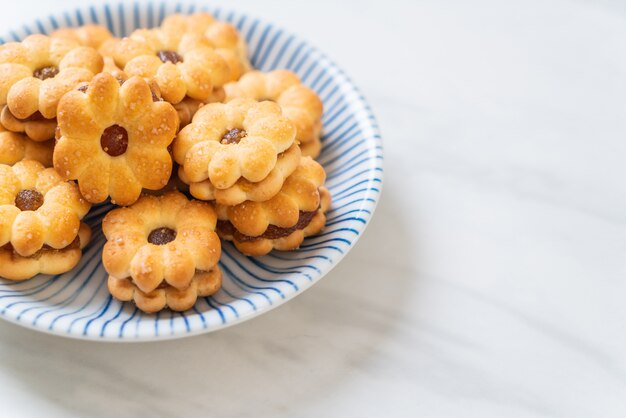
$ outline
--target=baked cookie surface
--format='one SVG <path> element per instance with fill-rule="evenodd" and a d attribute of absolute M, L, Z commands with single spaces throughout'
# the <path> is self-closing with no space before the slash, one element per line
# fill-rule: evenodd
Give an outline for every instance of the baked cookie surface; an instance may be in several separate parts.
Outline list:
<path fill-rule="evenodd" d="M 93 203 L 101 202 L 110 196 L 113 204 L 130 205 L 139 198 L 142 188 L 157 190 L 163 188 L 169 181 L 172 169 L 172 162 L 168 149 L 175 136 L 178 126 L 178 117 L 172 105 L 156 98 L 148 83 L 140 77 L 131 77 L 120 86 L 119 81 L 109 73 L 100 73 L 82 89 L 72 91 L 65 95 L 59 105 L 59 124 L 60 136 L 54 150 L 54 166 L 65 179 L 77 179 L 84 198 Z"/>
<path fill-rule="evenodd" d="M 51 167 L 54 144 L 54 140 L 50 140 L 43 142 L 36 142 L 27 137 L 26 135 L 5 130 L 0 125 L 0 164 L 12 165 L 23 160 L 35 160 L 39 162 L 45 167 Z"/>
<path fill-rule="evenodd" d="M 6 105 L 13 118 L 24 123 L 44 119 L 49 120 L 56 117 L 58 103 L 62 96 L 81 82 L 88 81 L 96 74 L 102 70 L 103 60 L 101 56 L 95 49 L 83 46 L 72 40 L 60 38 L 53 38 L 42 35 L 30 35 L 21 42 L 12 42 L 0 46 L 0 105 Z M 14 119 L 13 124 L 4 123 L 5 128 L 10 129 L 17 123 Z M 9 120 L 8 114 L 2 120 Z M 25 127 L 23 132 L 30 133 Z"/>
<path fill-rule="evenodd" d="M 211 43 L 202 36 L 191 33 L 166 32 L 159 29 L 141 29 L 133 32 L 129 37 L 118 40 L 112 40 L 102 47 L 101 51 L 106 54 L 111 54 L 116 65 L 130 76 L 139 76 L 145 78 L 153 78 L 157 83 L 165 100 L 174 104 L 180 102 L 187 96 L 199 100 L 207 100 L 215 90 L 230 80 L 230 70 L 228 64 L 214 48 Z"/>
<path fill-rule="evenodd" d="M 281 109 L 277 104 L 270 102 L 260 102 L 250 99 L 235 99 L 226 104 L 220 103 L 207 104 L 198 110 L 191 123 L 180 131 L 173 146 L 173 154 L 176 162 L 183 166 L 185 176 L 191 182 L 201 182 L 209 179 L 213 187 L 220 189 L 226 189 L 233 186 L 241 177 L 253 183 L 261 181 L 267 177 L 275 166 L 279 155 L 294 144 L 295 136 L 295 128 L 291 122 L 281 114 Z"/>
<path fill-rule="evenodd" d="M 297 130 L 296 139 L 300 144 L 303 155 L 315 158 L 319 155 L 321 147 L 320 136 L 322 125 L 321 120 L 323 112 L 323 103 L 313 90 L 303 85 L 296 74 L 288 70 L 275 70 L 270 72 L 253 71 L 243 75 L 239 81 L 229 83 L 224 86 L 227 101 L 237 98 L 251 98 L 257 100 L 270 100 L 279 104 L 282 109 L 283 114 L 293 122 Z"/>
<path fill-rule="evenodd" d="M 106 41 L 114 37 L 107 28 L 101 25 L 93 24 L 88 24 L 79 27 L 63 28 L 58 29 L 51 33 L 51 37 L 56 38 L 69 39 L 81 45 L 97 49 Z"/>
<path fill-rule="evenodd" d="M 176 34 L 177 33 L 191 33 L 200 35 L 206 38 L 227 63 L 230 69 L 230 74 L 229 81 L 237 81 L 245 72 L 250 71 L 252 67 L 247 56 L 247 46 L 244 39 L 233 25 L 229 23 L 215 20 L 211 14 L 207 13 L 196 13 L 191 15 L 176 14 L 170 15 L 164 19 L 160 27 L 164 32 Z"/>
<path fill-rule="evenodd" d="M 80 222 L 92 206 L 82 198 L 75 183 L 64 181 L 53 168 L 46 168 L 39 162 L 32 160 L 23 160 L 11 166 L 0 164 L 0 246 L 10 245 L 13 251 L 21 257 L 31 257 L 45 246 L 52 249 L 59 250 L 67 247 L 75 240 L 79 232 Z"/>
<path fill-rule="evenodd" d="M 48 119 L 43 117 L 40 112 L 36 112 L 26 119 L 19 119 L 12 114 L 7 105 L 4 105 L 0 111 L 0 125 L 10 131 L 18 133 L 22 133 L 34 141 L 43 142 L 53 138 L 57 124 L 56 118 Z"/>
<path fill-rule="evenodd" d="M 234 242 L 237 249 L 246 255 L 255 256 L 265 255 L 273 249 L 282 250 L 290 250 L 297 249 L 305 237 L 319 233 L 326 223 L 325 213 L 331 205 L 330 193 L 323 186 L 325 179 L 324 168 L 309 157 L 302 157 L 298 168 L 289 176 L 278 194 L 266 202 L 255 202 L 247 201 L 236 206 L 215 205 L 218 216 L 217 232 L 220 237 Z"/>
<path fill-rule="evenodd" d="M 11 244 L 6 244 L 0 247 L 0 278 L 11 280 L 25 280 L 40 274 L 58 275 L 72 270 L 78 263 L 82 256 L 82 250 L 87 244 L 91 237 L 91 230 L 88 225 L 81 222 L 77 236 L 69 245 L 61 249 L 54 249 L 45 245 L 39 250 L 33 254 L 27 257 L 21 256 L 16 252 Z"/>
<path fill-rule="evenodd" d="M 223 205 L 236 205 L 247 200 L 258 202 L 269 200 L 279 192 L 286 178 L 293 173 L 299 164 L 301 156 L 301 152 L 298 144 L 294 144 L 285 151 L 277 156 L 276 165 L 264 179 L 258 182 L 251 182 L 243 178 L 236 181 L 232 186 L 225 189 L 219 189 L 214 187 L 209 179 L 199 182 L 190 182 L 186 176 L 183 167 L 179 167 L 178 172 L 178 176 L 181 181 L 189 185 L 189 191 L 195 197 L 201 200 L 214 201 Z"/>
<path fill-rule="evenodd" d="M 103 250 L 103 264 L 109 274 L 108 285 L 113 296 L 121 300 L 134 300 L 138 307 L 147 312 L 155 312 L 166 307 L 175 310 L 185 310 L 192 307 L 198 296 L 207 296 L 216 292 L 221 284 L 221 273 L 217 265 L 221 254 L 221 246 L 218 235 L 214 232 L 217 218 L 212 206 L 204 202 L 189 200 L 180 192 L 172 191 L 159 197 L 144 195 L 132 206 L 113 210 L 105 216 L 102 225 L 107 241 Z"/>

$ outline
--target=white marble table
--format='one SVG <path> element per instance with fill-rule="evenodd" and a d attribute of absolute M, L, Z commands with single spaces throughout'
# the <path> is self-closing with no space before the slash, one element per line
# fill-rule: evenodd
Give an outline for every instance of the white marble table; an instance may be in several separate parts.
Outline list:
<path fill-rule="evenodd" d="M 346 259 L 318 285 L 289 303 L 261 317 L 217 333 L 170 342 L 126 345 L 79 342 L 41 334 L 0 322 L 0 416 L 64 416 L 463 417 L 626 417 L 626 8 L 622 1 L 466 1 L 307 2 L 247 1 L 225 4 L 270 20 L 309 39 L 339 63 L 360 86 L 376 112 L 385 138 L 386 176 L 382 202 L 366 234 Z M 5 4 L 0 20 L 3 29 L 49 11 L 59 2 L 22 0 Z"/>

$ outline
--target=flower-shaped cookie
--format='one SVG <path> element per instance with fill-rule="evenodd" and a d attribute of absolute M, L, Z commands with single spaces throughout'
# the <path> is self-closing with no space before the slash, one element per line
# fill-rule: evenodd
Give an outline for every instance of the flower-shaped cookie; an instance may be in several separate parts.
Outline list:
<path fill-rule="evenodd" d="M 291 147 L 295 139 L 295 127 L 286 117 L 282 116 L 280 107 L 274 102 L 257 102 L 251 99 L 235 99 L 226 104 L 220 103 L 207 104 L 198 110 L 191 123 L 181 130 L 173 146 L 174 160 L 183 166 L 185 178 L 190 182 L 201 182 L 209 179 L 211 184 L 218 189 L 226 189 L 234 185 L 240 177 L 252 182 L 260 182 L 268 176 L 276 164 L 277 156 Z"/>
<path fill-rule="evenodd" d="M 191 15 L 174 14 L 170 15 L 164 19 L 160 27 L 162 31 L 174 34 L 192 33 L 204 36 L 215 47 L 217 52 L 227 61 L 231 70 L 231 81 L 238 80 L 242 74 L 248 71 L 252 68 L 247 57 L 247 47 L 244 39 L 233 25 L 226 22 L 217 21 L 208 13 L 196 13 Z"/>
<path fill-rule="evenodd" d="M 110 73 L 100 73 L 84 88 L 67 93 L 59 103 L 58 117 L 60 130 L 60 137 L 55 147 L 53 159 L 55 168 L 65 179 L 77 179 L 82 195 L 91 203 L 103 202 L 109 195 L 115 204 L 128 205 L 136 201 L 143 188 L 158 190 L 166 185 L 171 175 L 172 161 L 167 148 L 173 140 L 178 126 L 178 117 L 172 105 L 155 97 L 148 83 L 140 77 L 131 77 L 121 85 Z"/>
<path fill-rule="evenodd" d="M 109 288 L 114 297 L 123 300 L 134 300 L 138 307 L 147 312 L 155 312 L 167 306 L 174 310 L 185 310 L 192 307 L 198 296 L 207 296 L 217 291 L 221 283 L 221 274 L 217 266 L 221 253 L 221 244 L 215 232 L 216 215 L 212 205 L 198 201 L 189 201 L 181 192 L 173 191 L 159 197 L 144 195 L 133 206 L 113 210 L 107 214 L 102 223 L 102 227 L 107 240 L 103 250 L 103 264 L 109 275 Z"/>
<path fill-rule="evenodd" d="M 10 111 L 16 119 L 28 119 L 39 113 L 44 119 L 53 119 L 57 113 L 57 104 L 62 96 L 81 82 L 88 81 L 103 68 L 102 56 L 92 48 L 81 46 L 75 42 L 67 39 L 49 37 L 42 35 L 32 35 L 20 42 L 12 42 L 0 46 L 0 105 L 7 104 Z"/>
<path fill-rule="evenodd" d="M 107 28 L 103 26 L 94 24 L 89 24 L 74 28 L 62 28 L 52 32 L 51 37 L 67 39 L 74 41 L 81 45 L 97 49 L 106 41 L 112 38 L 113 36 Z"/>
<path fill-rule="evenodd" d="M 283 251 L 297 249 L 305 237 L 320 233 L 326 222 L 325 213 L 330 206 L 331 200 L 330 193 L 323 186 L 325 179 L 324 168 L 309 157 L 302 157 L 300 164 L 296 170 L 285 182 L 280 192 L 273 198 L 265 202 L 245 202 L 235 206 L 216 205 L 218 217 L 217 232 L 221 238 L 233 241 L 237 249 L 246 255 L 257 256 L 266 254 L 275 249 Z"/>
<path fill-rule="evenodd" d="M 12 165 L 18 162 L 26 159 L 35 160 L 47 167 L 51 167 L 54 144 L 54 140 L 50 140 L 45 142 L 37 142 L 33 141 L 23 134 L 4 130 L 0 125 L 0 164 Z"/>
<path fill-rule="evenodd" d="M 186 96 L 200 100 L 204 100 L 210 97 L 214 89 L 220 87 L 229 80 L 229 68 L 226 61 L 217 53 L 209 42 L 201 36 L 193 34 L 167 33 L 157 29 L 140 29 L 132 33 L 130 37 L 108 43 L 102 47 L 101 51 L 110 51 L 117 65 L 121 68 L 130 76 L 136 75 L 146 78 L 154 78 L 158 84 L 164 99 L 171 103 L 178 103 Z"/>
<path fill-rule="evenodd" d="M 63 249 L 72 243 L 78 234 L 81 220 L 90 208 L 90 204 L 83 199 L 75 183 L 64 181 L 53 168 L 46 168 L 39 162 L 32 160 L 23 160 L 12 166 L 0 165 L 0 247 L 10 243 L 13 250 L 22 257 L 30 257 L 45 246 L 55 249 Z"/>
<path fill-rule="evenodd" d="M 297 129 L 296 139 L 300 144 L 304 156 L 318 157 L 321 148 L 320 135 L 322 125 L 321 120 L 323 112 L 323 106 L 322 102 L 315 92 L 302 84 L 296 74 L 287 70 L 277 70 L 266 73 L 255 71 L 247 73 L 237 82 L 229 83 L 224 86 L 226 94 L 226 102 L 235 98 L 245 97 L 257 100 L 269 100 L 274 101 L 280 105 L 284 115 L 294 123 Z"/>
<path fill-rule="evenodd" d="M 85 224 L 81 222 L 77 237 L 67 246 L 61 249 L 55 249 L 45 246 L 29 257 L 24 257 L 15 252 L 11 244 L 6 244 L 0 247 L 0 277 L 11 280 L 23 280 L 31 278 L 38 274 L 46 274 L 55 275 L 67 272 L 74 268 L 78 263 L 82 255 L 82 249 L 86 246 L 90 239 L 91 235 L 91 229 Z"/>
<path fill-rule="evenodd" d="M 285 180 L 293 173 L 300 163 L 301 153 L 299 146 L 294 144 L 284 152 L 278 155 L 276 164 L 267 177 L 259 182 L 253 183 L 241 177 L 232 187 L 224 189 L 218 189 L 214 187 L 208 179 L 200 182 L 190 182 L 186 177 L 183 167 L 179 167 L 178 172 L 178 176 L 182 182 L 189 185 L 189 191 L 195 197 L 202 200 L 215 200 L 216 203 L 224 205 L 236 205 L 247 200 L 258 202 L 269 200 L 279 192 Z"/>

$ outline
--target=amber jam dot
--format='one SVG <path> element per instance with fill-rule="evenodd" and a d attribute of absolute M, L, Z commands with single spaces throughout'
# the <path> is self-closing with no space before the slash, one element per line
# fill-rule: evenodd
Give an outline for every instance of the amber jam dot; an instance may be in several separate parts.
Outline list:
<path fill-rule="evenodd" d="M 15 199 L 15 203 L 16 207 L 22 211 L 34 211 L 43 205 L 44 201 L 43 195 L 39 192 L 35 190 L 30 189 L 20 190 Z"/>
<path fill-rule="evenodd" d="M 179 62 L 183 62 L 183 57 L 176 52 L 175 51 L 167 50 L 162 50 L 157 52 L 157 55 L 162 62 L 170 62 L 174 64 L 178 63 Z"/>
<path fill-rule="evenodd" d="M 116 124 L 105 129 L 101 137 L 101 147 L 107 154 L 114 157 L 122 155 L 126 152 L 128 145 L 128 133 L 124 128 Z"/>
<path fill-rule="evenodd" d="M 55 77 L 59 72 L 59 69 L 55 66 L 48 66 L 37 69 L 33 72 L 33 76 L 41 80 L 46 80 L 46 79 Z"/>
<path fill-rule="evenodd" d="M 148 237 L 148 242 L 155 245 L 163 245 L 168 243 L 172 241 L 176 238 L 176 231 L 166 227 L 160 227 L 162 228 L 157 228 L 151 231 Z"/>
<path fill-rule="evenodd" d="M 247 132 L 245 130 L 241 130 L 237 128 L 232 128 L 234 129 L 229 130 L 222 138 L 220 142 L 223 144 L 236 144 L 240 142 L 240 140 L 247 136 Z"/>

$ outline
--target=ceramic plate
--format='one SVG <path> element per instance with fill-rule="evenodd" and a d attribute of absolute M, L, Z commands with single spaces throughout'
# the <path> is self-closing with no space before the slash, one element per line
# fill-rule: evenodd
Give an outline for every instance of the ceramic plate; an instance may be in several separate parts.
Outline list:
<path fill-rule="evenodd" d="M 3 318 L 24 326 L 62 336 L 103 341 L 142 341 L 183 337 L 216 330 L 243 321 L 270 310 L 307 289 L 334 267 L 351 249 L 368 224 L 380 195 L 382 183 L 382 146 L 376 122 L 367 103 L 346 75 L 332 62 L 307 42 L 274 26 L 245 15 L 194 4 L 151 3 L 145 4 L 124 3 L 86 8 L 40 19 L 8 33 L 0 42 L 19 40 L 32 33 L 49 33 L 57 28 L 92 23 L 104 24 L 117 36 L 129 35 L 135 28 L 157 26 L 166 15 L 173 13 L 191 13 L 201 10 L 209 11 L 218 18 L 233 23 L 246 39 L 253 66 L 264 71 L 285 68 L 296 72 L 306 84 L 317 92 L 324 102 L 323 150 L 318 160 L 327 170 L 327 186 L 333 197 L 326 228 L 320 235 L 306 239 L 300 249 L 294 252 L 273 252 L 265 257 L 249 258 L 237 252 L 231 243 L 224 243 L 220 265 L 224 274 L 223 288 L 213 297 L 199 299 L 194 308 L 181 314 L 167 310 L 157 314 L 144 314 L 131 303 L 121 303 L 111 298 L 106 287 L 106 273 L 101 262 L 101 249 L 104 243 L 100 220 L 111 207 L 106 205 L 95 206 L 85 220 L 93 229 L 94 235 L 79 265 L 69 273 L 57 276 L 39 276 L 24 282 L 0 281 L 0 314 Z"/>

